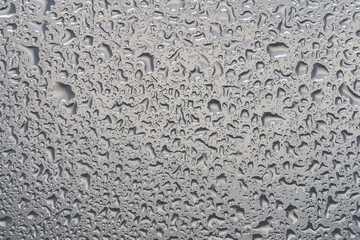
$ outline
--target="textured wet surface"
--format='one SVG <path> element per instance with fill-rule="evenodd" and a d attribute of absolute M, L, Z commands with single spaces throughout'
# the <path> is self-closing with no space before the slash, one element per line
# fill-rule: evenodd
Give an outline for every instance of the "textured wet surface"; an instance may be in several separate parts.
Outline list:
<path fill-rule="evenodd" d="M 360 95 L 360 1 L 183 1 L 179 0 L 161 1 L 103 1 L 1 0 L 0 5 L 0 239 L 283 239 L 360 239 L 359 150 L 360 142 L 359 115 Z"/>

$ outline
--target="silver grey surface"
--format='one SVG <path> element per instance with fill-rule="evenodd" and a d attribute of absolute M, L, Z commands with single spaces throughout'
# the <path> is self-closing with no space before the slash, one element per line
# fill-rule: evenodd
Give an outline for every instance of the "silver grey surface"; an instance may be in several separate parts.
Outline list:
<path fill-rule="evenodd" d="M 2 0 L 0 6 L 0 239 L 298 239 L 360 239 L 359 156 L 360 134 L 359 126 L 360 84 L 360 1 L 219 1 L 104 1 Z"/>

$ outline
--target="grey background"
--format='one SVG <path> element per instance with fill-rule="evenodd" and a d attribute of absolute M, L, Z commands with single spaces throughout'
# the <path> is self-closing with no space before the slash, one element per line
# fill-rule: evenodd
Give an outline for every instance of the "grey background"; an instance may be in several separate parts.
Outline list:
<path fill-rule="evenodd" d="M 359 129 L 360 81 L 359 59 L 360 55 L 359 1 L 180 1 L 109 1 L 1 0 L 0 7 L 0 239 L 337 239 L 360 239 L 359 158 L 360 133 Z"/>

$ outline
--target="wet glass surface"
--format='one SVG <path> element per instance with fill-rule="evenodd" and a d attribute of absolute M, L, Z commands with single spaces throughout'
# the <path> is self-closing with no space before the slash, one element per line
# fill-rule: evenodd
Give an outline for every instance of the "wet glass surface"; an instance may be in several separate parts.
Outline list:
<path fill-rule="evenodd" d="M 98 0 L 73 1 L 37 0 L 1 0 L 0 8 L 0 239 L 252 239 L 360 239 L 359 155 L 360 55 L 360 1 L 317 1 L 313 0 L 257 1 L 136 0 L 132 1 Z"/>

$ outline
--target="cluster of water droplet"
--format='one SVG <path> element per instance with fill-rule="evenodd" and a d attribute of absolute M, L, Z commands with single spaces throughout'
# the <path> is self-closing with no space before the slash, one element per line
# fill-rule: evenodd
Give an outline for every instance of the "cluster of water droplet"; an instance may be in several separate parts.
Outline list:
<path fill-rule="evenodd" d="M 359 161 L 360 131 L 359 125 L 360 85 L 359 75 L 360 45 L 360 1 L 317 1 L 313 0 L 259 1 L 136 0 L 132 1 L 98 0 L 73 1 L 37 0 L 1 0 L 0 6 L 0 236 L 5 239 L 291 239 L 358 239 L 360 235 Z"/>

